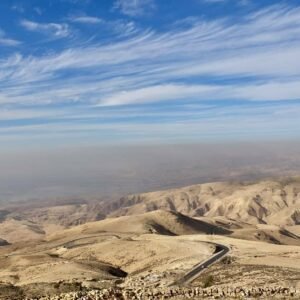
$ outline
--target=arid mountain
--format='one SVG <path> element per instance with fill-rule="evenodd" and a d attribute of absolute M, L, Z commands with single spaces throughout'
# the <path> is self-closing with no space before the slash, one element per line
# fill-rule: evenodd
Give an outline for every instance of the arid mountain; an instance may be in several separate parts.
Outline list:
<path fill-rule="evenodd" d="M 41 225 L 31 222 L 31 221 L 14 218 L 7 218 L 7 219 L 1 222 L 0 225 L 0 237 L 11 243 L 30 240 L 40 240 L 44 237 L 46 233 Z"/>
<path fill-rule="evenodd" d="M 46 227 L 50 224 L 54 224 L 59 225 L 63 227 L 67 227 L 79 225 L 83 224 L 88 222 L 101 220 L 105 218 L 105 216 L 102 212 L 102 208 L 100 205 L 84 204 L 69 204 L 67 205 L 61 205 L 45 207 L 41 208 L 29 209 L 24 211 L 20 214 L 24 220 L 26 219 L 38 224 L 42 224 Z"/>
<path fill-rule="evenodd" d="M 300 238 L 299 229 L 297 233 L 297 226 L 284 226 L 261 224 L 252 224 L 230 219 L 226 219 L 225 217 L 196 217 L 195 219 L 203 221 L 210 224 L 230 230 L 231 234 L 227 234 L 228 236 L 240 239 L 254 241 L 260 241 L 273 244 L 292 245 L 300 245 Z"/>
<path fill-rule="evenodd" d="M 176 213 L 157 211 L 138 216 L 126 217 L 89 223 L 58 232 L 47 237 L 45 241 L 20 242 L 6 247 L 0 247 L 0 277 L 3 282 L 22 285 L 38 283 L 64 281 L 71 282 L 74 278 L 81 281 L 89 280 L 109 280 L 120 277 L 124 277 L 128 273 L 134 273 L 145 272 L 149 270 L 161 270 L 167 267 L 176 270 L 180 265 L 187 269 L 199 261 L 211 255 L 215 249 L 214 245 L 199 242 L 189 241 L 186 237 L 174 236 L 171 230 L 181 233 L 205 233 L 212 230 L 221 233 L 226 233 L 227 231 L 201 221 L 194 221 Z M 159 230 L 149 234 L 149 229 L 155 229 Z"/>
<path fill-rule="evenodd" d="M 300 191 L 299 181 L 296 179 L 287 181 L 264 181 L 256 183 L 216 183 L 197 185 L 183 188 L 129 196 L 114 202 L 66 203 L 36 207 L 32 204 L 24 209 L 3 208 L 0 215 L 0 298 L 24 300 L 25 295 L 34 299 L 48 294 L 56 295 L 62 292 L 94 288 L 99 289 L 118 286 L 136 290 L 146 286 L 164 288 L 175 282 L 196 265 L 215 254 L 220 245 L 230 248 L 230 252 L 225 261 L 220 261 L 205 271 L 198 284 L 204 287 L 206 275 L 211 273 L 215 280 L 221 284 L 229 278 L 229 286 L 242 282 L 248 286 L 266 282 L 273 283 L 275 278 L 285 286 L 299 286 L 299 260 L 300 232 L 298 223 Z"/>
<path fill-rule="evenodd" d="M 272 238 L 272 233 L 265 232 L 260 235 L 256 235 L 257 228 L 252 225 L 264 224 L 277 226 L 277 232 L 281 230 L 278 226 L 294 226 L 300 223 L 300 178 L 263 181 L 254 183 L 222 182 L 203 184 L 168 190 L 127 196 L 115 201 L 87 201 L 83 199 L 72 200 L 66 200 L 50 202 L 31 202 L 8 207 L 3 207 L 0 211 L 0 237 L 11 243 L 24 240 L 42 239 L 47 235 L 68 228 L 87 223 L 120 216 L 132 216 L 158 210 L 173 211 L 181 214 L 173 214 L 173 218 L 178 218 L 177 222 L 183 224 L 186 217 L 204 218 L 202 226 L 207 234 L 210 230 L 206 224 L 211 224 L 223 230 L 249 229 L 254 234 L 249 234 L 250 239 L 282 241 L 283 235 Z M 175 234 L 182 234 L 182 232 L 198 232 L 199 224 L 187 222 L 191 224 L 182 231 L 175 229 L 169 228 L 168 224 L 161 224 L 152 219 L 141 223 L 140 217 L 130 219 L 131 229 L 123 225 L 127 222 L 126 218 L 117 221 L 107 220 L 102 226 L 111 230 L 112 227 L 126 228 L 132 231 L 139 231 L 142 223 L 145 230 L 156 230 L 161 233 L 165 230 Z"/>
<path fill-rule="evenodd" d="M 225 221 L 221 222 L 217 219 L 204 217 L 200 219 L 189 217 L 177 212 L 158 210 L 142 214 L 110 218 L 101 221 L 89 223 L 64 230 L 59 231 L 48 236 L 48 241 L 62 239 L 71 236 L 79 238 L 86 235 L 95 235 L 109 233 L 113 233 L 117 235 L 121 233 L 134 234 L 145 234 L 149 233 L 169 236 L 182 235 L 204 234 L 211 235 L 225 235 L 240 239 L 265 242 L 274 244 L 293 245 L 300 245 L 300 237 L 286 229 L 276 225 L 269 225 L 261 224 L 255 225 L 238 222 L 233 222 Z"/>
<path fill-rule="evenodd" d="M 105 232 L 122 233 L 136 233 L 140 234 L 155 233 L 162 235 L 172 235 L 207 234 L 217 234 L 222 235 L 231 233 L 231 231 L 220 226 L 200 220 L 198 220 L 188 217 L 176 212 L 157 210 L 158 211 L 149 212 L 144 214 L 131 216 L 126 216 L 115 218 L 109 218 L 101 221 L 89 223 L 56 233 L 50 236 L 50 239 L 62 238 L 64 236 L 73 235 L 96 234 Z"/>
<path fill-rule="evenodd" d="M 4 210 L 0 211 L 0 236 L 9 242 L 12 243 L 20 241 L 42 239 L 45 235 L 59 230 L 89 222 L 101 220 L 106 217 L 101 212 L 101 204 L 80 204 L 76 203 L 74 204 L 49 206 L 41 207 L 36 207 L 33 205 L 22 209 L 13 207 L 8 210 Z"/>
<path fill-rule="evenodd" d="M 274 282 L 274 277 L 286 286 L 291 282 L 297 285 L 300 258 L 297 243 L 299 239 L 289 232 L 279 232 L 280 227 L 267 225 L 251 225 L 240 222 L 230 222 L 225 219 L 203 217 L 199 220 L 178 213 L 158 210 L 139 215 L 119 217 L 88 223 L 63 230 L 46 237 L 43 241 L 35 240 L 28 242 L 18 242 L 14 244 L 0 247 L 0 296 L 5 295 L 7 299 L 23 299 L 29 295 L 34 299 L 39 295 L 58 294 L 64 291 L 72 291 L 84 288 L 95 288 L 101 290 L 108 286 L 120 286 L 132 289 L 138 289 L 145 286 L 165 288 L 182 276 L 195 265 L 213 255 L 217 248 L 217 244 L 229 245 L 231 251 L 227 262 L 219 262 L 211 272 L 218 272 L 213 278 L 222 282 L 227 279 L 229 270 L 234 278 L 230 284 L 244 280 L 243 284 L 254 285 L 257 279 L 257 273 L 261 282 Z M 23 294 L 11 298 L 10 292 L 16 293 L 20 288 Z M 223 223 L 223 228 L 216 223 Z M 226 230 L 226 225 L 232 229 Z M 200 281 L 200 287 L 205 283 Z"/>
<path fill-rule="evenodd" d="M 119 216 L 139 214 L 159 209 L 177 211 L 186 215 L 194 217 L 198 217 L 203 216 L 213 218 L 211 217 L 222 216 L 228 219 L 254 224 L 289 225 L 293 225 L 300 224 L 300 179 L 296 179 L 277 181 L 263 181 L 256 183 L 212 183 L 196 185 L 182 188 L 163 191 L 132 195 L 120 199 L 118 202 L 111 204 L 111 211 L 110 216 Z"/>

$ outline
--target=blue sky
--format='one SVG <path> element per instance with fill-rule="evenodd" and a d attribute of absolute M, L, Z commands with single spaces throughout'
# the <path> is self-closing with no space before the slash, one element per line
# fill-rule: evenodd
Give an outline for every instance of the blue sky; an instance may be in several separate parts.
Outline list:
<path fill-rule="evenodd" d="M 151 143 L 294 139 L 300 139 L 300 2 L 295 0 L 286 1 L 250 0 L 87 0 L 5 0 L 0 2 L 0 142 L 2 146 L 39 145 Z"/>

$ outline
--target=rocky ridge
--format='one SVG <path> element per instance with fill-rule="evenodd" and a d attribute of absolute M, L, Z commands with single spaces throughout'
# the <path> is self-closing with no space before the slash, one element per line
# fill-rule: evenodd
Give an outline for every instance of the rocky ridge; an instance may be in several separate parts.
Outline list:
<path fill-rule="evenodd" d="M 180 297 L 184 297 L 184 299 L 260 299 L 299 299 L 300 295 L 300 291 L 292 288 L 277 286 L 268 286 L 259 288 L 249 287 L 235 287 L 237 288 L 225 287 L 199 288 L 182 288 L 178 287 L 161 289 L 142 289 L 138 290 L 124 289 L 118 289 L 114 288 L 99 290 L 93 290 L 85 292 L 74 292 L 62 294 L 58 296 L 48 297 L 49 296 L 38 298 L 27 298 L 24 300 L 102 300 L 136 300 L 143 299 L 147 300 L 170 299 L 180 299 Z"/>
<path fill-rule="evenodd" d="M 300 181 L 297 177 L 293 179 L 278 181 L 264 181 L 253 183 L 229 183 L 221 182 L 202 184 L 176 189 L 132 195 L 127 196 L 112 204 L 108 204 L 111 210 L 110 216 L 118 216 L 133 215 L 161 209 L 164 210 L 176 211 L 192 217 L 207 217 L 211 218 L 221 216 L 231 220 L 237 220 L 253 224 L 269 224 L 281 226 L 300 224 Z"/>

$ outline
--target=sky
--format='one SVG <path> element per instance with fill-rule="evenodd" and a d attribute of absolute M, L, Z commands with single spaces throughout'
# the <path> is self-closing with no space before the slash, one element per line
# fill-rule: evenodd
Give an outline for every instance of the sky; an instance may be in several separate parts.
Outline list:
<path fill-rule="evenodd" d="M 300 140 L 300 1 L 237 0 L 59 0 L 1 0 L 0 6 L 0 148 L 14 151 L 25 147 L 87 145 L 161 144 L 169 143 L 286 140 Z"/>

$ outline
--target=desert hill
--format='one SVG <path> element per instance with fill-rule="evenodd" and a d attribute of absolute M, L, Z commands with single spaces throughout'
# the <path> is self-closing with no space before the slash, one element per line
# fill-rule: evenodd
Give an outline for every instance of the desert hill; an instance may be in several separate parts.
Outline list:
<path fill-rule="evenodd" d="M 260 241 L 273 244 L 292 245 L 300 245 L 300 235 L 297 231 L 297 226 L 283 226 L 263 224 L 252 224 L 241 221 L 234 220 L 223 217 L 196 217 L 195 219 L 204 221 L 204 222 L 230 230 L 232 232 L 226 236 L 228 236 L 240 239 L 254 241 Z"/>
<path fill-rule="evenodd" d="M 131 216 L 126 216 L 114 218 L 109 218 L 101 221 L 88 223 L 80 226 L 73 227 L 73 228 L 61 231 L 50 236 L 50 239 L 57 238 L 61 238 L 64 236 L 73 235 L 94 234 L 106 232 L 121 233 L 136 233 L 140 234 L 147 233 L 154 233 L 164 235 L 177 235 L 200 234 L 229 234 L 232 232 L 225 228 L 200 220 L 194 219 L 176 212 L 158 210 L 156 211 L 150 212 L 143 214 Z"/>
<path fill-rule="evenodd" d="M 282 227 L 275 225 L 270 225 L 260 224 L 256 225 L 239 222 L 221 221 L 217 218 L 211 218 L 203 217 L 198 219 L 186 216 L 178 212 L 158 210 L 143 214 L 110 218 L 101 221 L 88 223 L 58 232 L 48 236 L 48 240 L 54 240 L 66 238 L 69 236 L 78 237 L 89 235 L 93 235 L 108 233 L 112 233 L 117 234 L 121 233 L 134 234 L 144 234 L 151 233 L 161 235 L 170 235 L 168 236 L 179 235 L 205 234 L 212 235 L 225 235 L 240 239 L 266 242 L 268 243 L 288 245 L 300 245 L 300 236 L 297 235 Z"/>
<path fill-rule="evenodd" d="M 95 261 L 83 260 L 78 259 L 78 260 L 63 259 L 56 255 L 50 255 L 46 252 L 42 252 L 37 254 L 31 252 L 28 248 L 25 253 L 15 254 L 13 253 L 0 258 L 1 271 L 0 272 L 1 282 L 8 282 L 14 284 L 24 284 L 48 282 L 56 282 L 60 280 L 72 281 L 76 275 L 81 278 L 91 277 L 105 279 L 112 279 L 116 277 L 123 277 L 127 274 L 118 268 L 113 266 L 108 263 Z"/>
<path fill-rule="evenodd" d="M 27 220 L 24 220 L 16 218 L 7 218 L 7 219 L 1 222 L 0 225 L 0 237 L 10 243 L 21 242 L 19 241 L 36 240 L 40 240 L 45 236 L 45 232 L 43 229 L 43 227 L 38 224 L 32 222 Z"/>
<path fill-rule="evenodd" d="M 105 218 L 105 216 L 102 212 L 102 208 L 101 204 L 90 204 L 82 203 L 84 204 L 73 203 L 75 204 L 60 205 L 41 207 L 32 207 L 18 212 L 18 216 L 19 216 L 23 219 L 25 219 L 37 224 L 42 224 L 46 229 L 49 224 L 54 224 L 59 225 L 63 227 L 67 227 L 79 225 L 88 222 L 101 220 Z"/>
<path fill-rule="evenodd" d="M 261 224 L 250 228 L 235 230 L 231 236 L 240 239 L 257 241 L 261 241 L 273 244 L 284 245 L 293 245 L 300 246 L 300 236 L 299 236 L 284 228 L 279 227 L 275 225 L 269 225 Z"/>
<path fill-rule="evenodd" d="M 218 262 L 203 274 L 214 274 L 214 280 L 234 282 L 245 282 L 251 286 L 260 282 L 274 282 L 274 277 L 281 282 L 297 284 L 299 277 L 299 225 L 296 217 L 299 210 L 299 184 L 295 180 L 287 182 L 266 181 L 252 184 L 232 183 L 214 183 L 124 197 L 118 201 L 105 204 L 82 204 L 78 203 L 30 208 L 18 211 L 3 211 L 0 222 L 0 237 L 3 244 L 0 248 L 0 293 L 8 294 L 7 285 L 14 289 L 19 288 L 27 295 L 58 294 L 61 290 L 68 291 L 84 288 L 102 289 L 106 286 L 118 285 L 136 289 L 146 285 L 152 287 L 167 286 L 180 278 L 195 265 L 213 255 L 220 244 L 230 247 L 231 251 L 227 260 Z"/>
<path fill-rule="evenodd" d="M 190 268 L 195 264 L 211 255 L 215 249 L 214 245 L 186 239 L 186 236 L 173 236 L 177 233 L 204 233 L 214 230 L 220 234 L 230 232 L 198 220 L 193 220 L 178 213 L 157 211 L 138 216 L 123 217 L 88 223 L 58 232 L 47 237 L 45 241 L 20 242 L 0 248 L 0 276 L 2 282 L 18 285 L 23 285 L 39 283 L 63 281 L 69 283 L 75 280 L 82 282 L 87 280 L 91 281 L 110 280 L 120 277 L 125 277 L 128 273 L 132 274 L 155 270 L 159 271 L 168 268 L 173 270 Z M 149 235 L 149 229 L 154 230 L 159 230 Z"/>
<path fill-rule="evenodd" d="M 122 198 L 113 204 L 109 204 L 111 209 L 110 216 L 122 216 L 139 214 L 160 209 L 166 210 L 177 211 L 186 215 L 194 217 L 198 217 L 203 216 L 212 218 L 213 217 L 222 216 L 228 219 L 241 221 L 252 224 L 291 225 L 300 224 L 300 179 L 296 178 L 295 179 L 276 181 L 263 181 L 255 183 L 227 183 L 223 182 L 202 184 L 176 189 L 132 195 Z"/>
<path fill-rule="evenodd" d="M 81 204 L 75 203 L 73 204 L 66 204 L 41 207 L 36 207 L 32 204 L 34 206 L 11 208 L 8 210 L 0 210 L 0 236 L 9 242 L 12 243 L 20 241 L 29 240 L 43 239 L 45 235 L 70 227 L 94 221 L 102 220 L 106 216 L 101 213 L 101 204 L 94 203 L 92 204 Z"/>
<path fill-rule="evenodd" d="M 122 231 L 128 230 L 134 232 L 155 232 L 167 234 L 185 234 L 202 232 L 211 233 L 211 224 L 218 233 L 240 229 L 240 235 L 254 239 L 282 243 L 294 244 L 295 237 L 285 238 L 285 234 L 280 233 L 281 227 L 300 225 L 300 178 L 263 181 L 252 183 L 228 182 L 221 182 L 202 184 L 175 189 L 126 196 L 116 201 L 86 201 L 81 199 L 64 201 L 44 202 L 34 202 L 12 207 L 3 207 L 0 211 L 0 237 L 11 243 L 26 240 L 40 240 L 53 233 L 79 225 L 106 219 L 105 223 L 100 223 L 103 231 L 110 231 L 117 227 Z M 155 214 L 142 217 L 138 215 L 155 211 L 169 211 L 168 215 L 162 223 Z M 275 237 L 272 231 L 265 229 L 260 234 L 255 226 L 261 224 L 277 226 Z M 130 219 L 111 220 L 119 216 L 137 216 Z M 166 221 L 173 218 L 175 223 L 171 226 Z M 180 227 L 171 227 L 175 224 L 181 224 Z M 205 222 L 200 224 L 195 218 Z M 247 227 L 250 235 L 245 234 Z M 175 212 L 180 214 L 173 214 L 169 212 Z M 290 227 L 289 232 L 294 230 Z"/>

